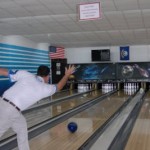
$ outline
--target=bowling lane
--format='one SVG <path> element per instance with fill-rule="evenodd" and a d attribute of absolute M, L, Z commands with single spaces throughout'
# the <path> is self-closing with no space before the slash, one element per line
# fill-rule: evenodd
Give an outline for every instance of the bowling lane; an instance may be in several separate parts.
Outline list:
<path fill-rule="evenodd" d="M 45 132 L 44 132 L 38 136 L 30 140 L 30 144 L 31 150 L 54 150 L 52 149 L 59 150 L 61 149 L 66 150 L 77 150 L 93 133 L 109 119 L 111 115 L 115 113 L 122 104 L 126 101 L 129 96 L 124 93 L 123 91 L 120 91 L 108 97 L 104 100 L 100 102 L 86 110 L 68 119 L 62 123 L 59 124 Z M 78 125 L 78 130 L 73 134 L 68 131 L 67 126 L 67 124 L 71 121 L 75 121 Z"/>
<path fill-rule="evenodd" d="M 44 104 L 46 104 L 52 101 L 56 101 L 62 99 L 63 98 L 72 97 L 70 96 L 81 94 L 76 90 L 65 90 L 58 92 L 51 96 L 43 99 L 38 102 L 32 106 L 29 108 L 31 108 Z"/>
<path fill-rule="evenodd" d="M 78 90 L 63 90 L 65 91 L 58 92 L 51 96 L 51 100 L 54 100 L 59 99 L 63 97 L 66 97 L 74 95 L 79 93 Z"/>
<path fill-rule="evenodd" d="M 130 136 L 126 145 L 125 150 L 149 150 L 150 148 L 150 92 L 149 90 L 146 96 L 140 112 L 134 126 Z"/>
<path fill-rule="evenodd" d="M 35 109 L 32 111 L 25 113 L 24 115 L 27 121 L 28 128 L 29 128 L 39 123 L 56 116 L 75 107 L 87 102 L 94 98 L 101 96 L 102 96 L 102 92 L 101 90 L 98 90 L 94 91 L 75 96 L 76 97 L 70 97 L 67 101 L 63 101 L 59 103 L 51 105 L 46 105 L 46 106 L 41 108 Z M 12 135 L 14 135 L 14 133 L 10 128 L 0 139 L 1 140 L 2 140 Z"/>

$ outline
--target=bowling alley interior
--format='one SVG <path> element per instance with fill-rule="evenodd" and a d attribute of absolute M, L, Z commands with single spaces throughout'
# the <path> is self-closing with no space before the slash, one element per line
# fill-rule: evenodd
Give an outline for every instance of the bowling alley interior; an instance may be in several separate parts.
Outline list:
<path fill-rule="evenodd" d="M 27 121 L 28 138 L 30 150 L 127 150 L 149 150 L 150 144 L 150 0 L 73 0 L 0 0 L 0 68 L 6 68 L 9 70 L 25 70 L 37 76 L 37 69 L 41 64 L 50 67 L 49 84 L 56 85 L 63 78 L 67 67 L 74 66 L 75 68 L 62 90 L 40 100 L 21 112 Z M 0 150 L 24 150 L 18 148 L 17 135 L 10 127 L 0 138 Z M 4 92 L 15 84 L 10 81 L 8 76 L 0 75 L 0 97 L 3 97 Z"/>

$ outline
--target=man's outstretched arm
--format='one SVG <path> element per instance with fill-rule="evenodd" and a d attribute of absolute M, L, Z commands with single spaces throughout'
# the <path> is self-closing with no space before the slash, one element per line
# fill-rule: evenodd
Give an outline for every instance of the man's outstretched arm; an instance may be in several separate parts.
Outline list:
<path fill-rule="evenodd" d="M 65 74 L 61 80 L 59 81 L 57 85 L 58 91 L 62 89 L 65 85 L 70 75 L 74 72 L 75 68 L 75 66 L 73 65 L 71 66 L 70 64 L 68 68 L 65 68 Z"/>
<path fill-rule="evenodd" d="M 0 68 L 0 75 L 4 76 L 8 76 L 8 69 L 4 68 Z"/>

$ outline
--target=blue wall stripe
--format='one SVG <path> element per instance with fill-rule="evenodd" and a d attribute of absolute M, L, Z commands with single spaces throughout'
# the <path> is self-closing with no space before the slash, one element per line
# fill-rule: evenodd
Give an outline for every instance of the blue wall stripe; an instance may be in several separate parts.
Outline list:
<path fill-rule="evenodd" d="M 12 62 L 20 62 L 18 61 L 23 62 L 27 62 L 27 61 L 31 62 L 35 62 L 36 64 L 36 62 L 41 63 L 47 63 L 48 60 L 43 59 L 45 60 L 37 59 L 26 59 L 28 58 L 23 59 L 19 58 L 21 59 L 10 58 L 6 57 L 8 58 L 1 58 L 0 56 L 0 60 L 1 62 L 5 62 L 9 61 L 9 63 L 11 59 Z"/>
<path fill-rule="evenodd" d="M 4 66 L 8 65 L 13 64 L 13 66 L 18 66 L 16 65 L 20 66 L 29 65 L 36 66 L 38 65 L 36 64 L 40 62 L 22 62 L 21 61 L 19 62 L 13 61 L 15 62 L 11 61 L 5 61 L 4 63 L 2 60 L 0 64 L 2 65 L 6 65 Z M 40 64 L 47 65 L 50 63 L 45 63 L 47 62 L 43 63 L 41 61 Z"/>
<path fill-rule="evenodd" d="M 0 80 L 9 80 L 9 78 L 5 78 L 0 76 Z"/>
<path fill-rule="evenodd" d="M 12 49 L 25 50 L 30 52 L 35 51 L 39 52 L 40 53 L 47 53 L 47 51 L 46 50 L 42 50 L 31 48 L 20 46 L 12 45 L 8 44 L 0 43 L 0 47 L 7 48 L 8 49 Z"/>
<path fill-rule="evenodd" d="M 16 61 L 29 61 L 30 59 L 30 62 L 35 62 L 36 61 L 41 62 L 45 62 L 49 61 L 49 58 L 47 59 L 48 58 L 44 59 L 32 59 L 32 60 L 29 58 L 23 58 L 17 57 L 19 58 L 15 57 L 12 57 L 0 56 L 0 60 L 3 61 L 4 60 L 9 61 L 7 60 Z"/>
<path fill-rule="evenodd" d="M 13 53 L 9 52 L 10 53 L 2 52 L 0 50 L 0 55 L 5 56 L 14 56 L 12 55 L 16 56 L 30 58 L 34 58 L 32 57 L 39 58 L 47 58 L 47 56 L 35 55 L 36 54 L 32 55 L 24 54 Z"/>
<path fill-rule="evenodd" d="M 26 70 L 27 70 L 36 68 L 37 70 L 38 66 L 23 66 L 19 65 L 21 66 L 17 65 L 19 66 L 7 65 L 9 66 L 4 65 L 0 67 L 11 69 L 20 70 L 20 69 L 23 70 L 21 69 Z"/>
<path fill-rule="evenodd" d="M 43 53 L 40 53 L 35 51 L 31 51 L 31 52 L 19 50 L 13 49 L 6 49 L 0 48 L 0 51 L 3 52 L 9 53 L 10 52 L 16 53 L 20 54 L 18 53 L 25 54 L 33 55 L 37 54 L 35 55 L 39 54 L 45 56 L 47 56 L 47 52 L 48 54 L 47 50 L 45 53 L 43 50 Z"/>
<path fill-rule="evenodd" d="M 49 54 L 48 50 L 42 50 L 25 47 L 21 46 L 6 44 L 0 43 L 0 67 L 11 69 L 22 70 L 27 70 L 35 74 L 36 74 L 37 69 L 39 65 L 46 65 L 50 67 L 51 66 L 50 61 Z M 1 94 L 13 84 L 9 81 L 8 77 L 0 76 L 0 95 L 3 95 Z"/>

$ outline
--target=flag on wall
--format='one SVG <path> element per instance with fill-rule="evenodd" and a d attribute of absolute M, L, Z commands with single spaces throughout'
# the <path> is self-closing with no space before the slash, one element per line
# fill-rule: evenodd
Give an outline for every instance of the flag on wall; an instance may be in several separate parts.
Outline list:
<path fill-rule="evenodd" d="M 126 47 L 120 47 L 120 60 L 129 60 L 129 46 L 124 46 Z"/>
<path fill-rule="evenodd" d="M 51 59 L 64 59 L 65 57 L 65 49 L 61 47 L 50 46 L 49 49 L 49 55 Z"/>

